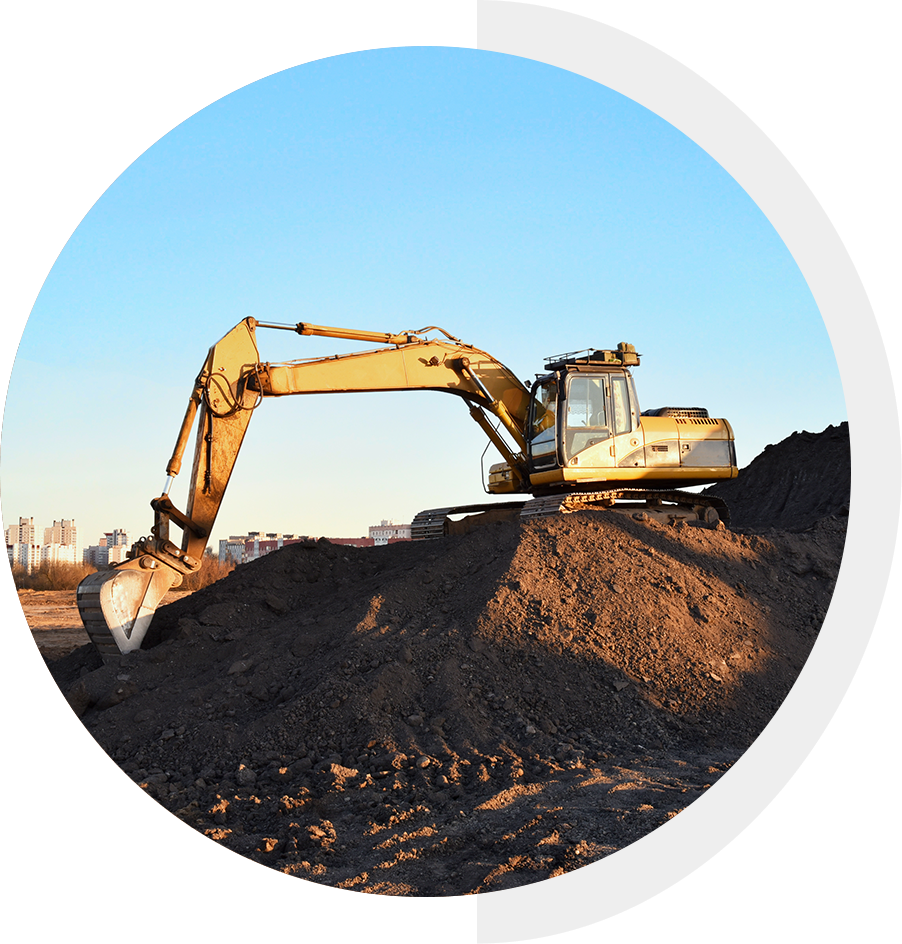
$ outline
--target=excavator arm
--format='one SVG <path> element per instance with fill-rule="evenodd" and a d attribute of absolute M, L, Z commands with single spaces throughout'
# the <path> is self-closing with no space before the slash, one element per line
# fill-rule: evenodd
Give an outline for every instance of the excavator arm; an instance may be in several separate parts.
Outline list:
<path fill-rule="evenodd" d="M 246 318 L 211 348 L 194 385 L 167 470 L 167 481 L 161 496 L 150 501 L 155 514 L 152 533 L 133 544 L 127 560 L 113 569 L 88 576 L 79 586 L 77 596 L 80 614 L 92 640 L 105 657 L 140 648 L 155 609 L 167 591 L 180 583 L 183 575 L 198 570 L 254 409 L 266 398 L 299 394 L 412 390 L 434 390 L 459 396 L 467 402 L 470 413 L 510 466 L 516 491 L 528 488 L 525 443 L 529 390 L 510 370 L 487 353 L 462 342 L 437 327 L 399 334 L 347 330 L 309 324 L 275 325 Z M 299 334 L 373 342 L 383 346 L 368 351 L 280 363 L 261 363 L 256 342 L 257 327 L 291 330 Z M 185 512 L 179 511 L 168 497 L 172 481 L 181 470 L 183 457 L 196 424 L 194 457 Z M 179 546 L 169 538 L 172 522 L 183 530 Z M 502 426 L 515 445 L 509 445 L 496 426 Z M 434 331 L 442 332 L 443 339 L 425 336 Z"/>

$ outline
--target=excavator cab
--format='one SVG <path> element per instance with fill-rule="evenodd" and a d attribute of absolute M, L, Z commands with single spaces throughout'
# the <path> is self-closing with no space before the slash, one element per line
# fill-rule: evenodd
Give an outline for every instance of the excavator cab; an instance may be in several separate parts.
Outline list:
<path fill-rule="evenodd" d="M 590 449 L 621 435 L 633 433 L 639 427 L 638 408 L 631 376 L 623 369 L 602 369 L 593 371 L 579 370 L 564 370 L 538 379 L 533 391 L 530 418 L 529 460 L 531 472 L 546 471 L 566 465 Z M 612 465 L 616 450 L 594 450 L 593 465 L 602 467 Z"/>
<path fill-rule="evenodd" d="M 676 489 L 702 485 L 737 475 L 732 429 L 725 419 L 713 419 L 704 408 L 665 407 L 641 412 L 630 367 L 639 366 L 639 356 L 632 345 L 622 343 L 612 350 L 590 350 L 547 359 L 546 370 L 532 385 L 526 427 L 526 457 L 530 490 L 536 495 L 556 491 L 578 491 L 612 487 Z M 501 481 L 504 470 L 494 469 L 496 481 Z"/>
<path fill-rule="evenodd" d="M 538 377 L 532 387 L 529 411 L 527 453 L 531 480 L 534 484 L 563 469 L 580 467 L 598 469 L 612 468 L 617 465 L 618 453 L 625 453 L 640 428 L 639 406 L 631 374 L 624 364 L 638 364 L 638 357 L 632 345 L 620 344 L 617 350 L 589 351 L 550 358 L 545 366 L 554 371 Z M 628 439 L 625 447 L 621 440 L 625 435 Z"/>

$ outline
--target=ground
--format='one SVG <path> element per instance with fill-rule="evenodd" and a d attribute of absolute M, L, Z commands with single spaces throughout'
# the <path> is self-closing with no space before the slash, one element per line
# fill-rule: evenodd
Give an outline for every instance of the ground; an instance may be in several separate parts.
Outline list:
<path fill-rule="evenodd" d="M 734 502 L 740 513 L 732 527 L 665 526 L 642 514 L 585 511 L 553 518 L 494 524 L 442 541 L 359 549 L 310 540 L 243 566 L 214 586 L 173 600 L 158 610 L 145 649 L 104 665 L 89 644 L 63 654 L 59 645 L 64 605 L 43 593 L 19 597 L 55 678 L 86 727 L 137 785 L 211 840 L 276 870 L 365 893 L 437 896 L 481 893 L 549 878 L 611 854 L 659 827 L 717 783 L 778 710 L 817 639 L 841 561 L 849 496 L 841 484 L 847 431 L 831 428 L 807 442 L 824 493 L 811 497 L 812 474 L 783 476 L 789 493 L 774 505 L 771 525 L 743 526 L 743 502 L 781 461 L 795 461 L 800 441 L 780 443 Z"/>

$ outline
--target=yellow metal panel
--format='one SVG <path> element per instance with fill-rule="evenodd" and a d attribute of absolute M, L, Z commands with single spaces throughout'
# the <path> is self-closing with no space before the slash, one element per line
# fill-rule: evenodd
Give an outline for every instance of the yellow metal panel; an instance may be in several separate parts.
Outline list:
<path fill-rule="evenodd" d="M 210 349 L 201 377 L 205 393 L 198 412 L 196 447 L 186 514 L 209 534 L 212 528 L 252 414 L 258 395 L 256 391 L 246 389 L 242 380 L 254 371 L 259 360 L 252 319 L 245 319 Z M 188 554 L 200 558 L 206 545 L 206 537 L 200 538 L 186 532 L 181 546 Z"/>
<path fill-rule="evenodd" d="M 568 483 L 576 484 L 596 482 L 613 486 L 620 482 L 635 485 L 645 482 L 653 483 L 670 482 L 674 483 L 673 487 L 687 487 L 735 478 L 738 474 L 738 469 L 734 466 L 723 467 L 701 467 L 683 468 L 679 467 L 643 468 L 611 468 L 607 469 L 570 467 L 530 475 L 530 484 L 535 487 L 545 487 Z"/>

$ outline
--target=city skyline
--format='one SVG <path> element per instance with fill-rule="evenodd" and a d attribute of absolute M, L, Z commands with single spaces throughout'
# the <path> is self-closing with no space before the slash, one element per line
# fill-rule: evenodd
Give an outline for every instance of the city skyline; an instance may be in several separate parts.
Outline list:
<path fill-rule="evenodd" d="M 35 516 L 19 516 L 17 524 L 10 524 L 4 531 L 10 565 L 24 566 L 29 571 L 43 563 L 54 561 L 102 566 L 123 561 L 133 541 L 133 536 L 123 529 L 103 530 L 96 544 L 84 543 L 78 536 L 77 519 L 54 519 L 52 525 L 43 529 L 34 524 Z M 271 539 L 262 553 L 268 553 L 285 545 L 304 540 L 324 538 L 364 546 L 379 546 L 397 540 L 410 540 L 410 525 L 387 519 L 380 519 L 380 523 L 367 526 L 368 535 L 302 535 L 292 532 L 272 531 L 249 531 L 242 535 L 208 541 L 206 553 L 215 556 L 222 562 L 227 558 L 239 563 L 261 556 L 259 548 L 245 554 L 244 547 L 249 540 Z M 222 549 L 225 545 L 241 543 L 242 553 L 239 557 Z M 71 547 L 76 549 L 74 555 L 58 549 Z M 43 531 L 43 541 L 37 541 L 37 535 Z"/>

